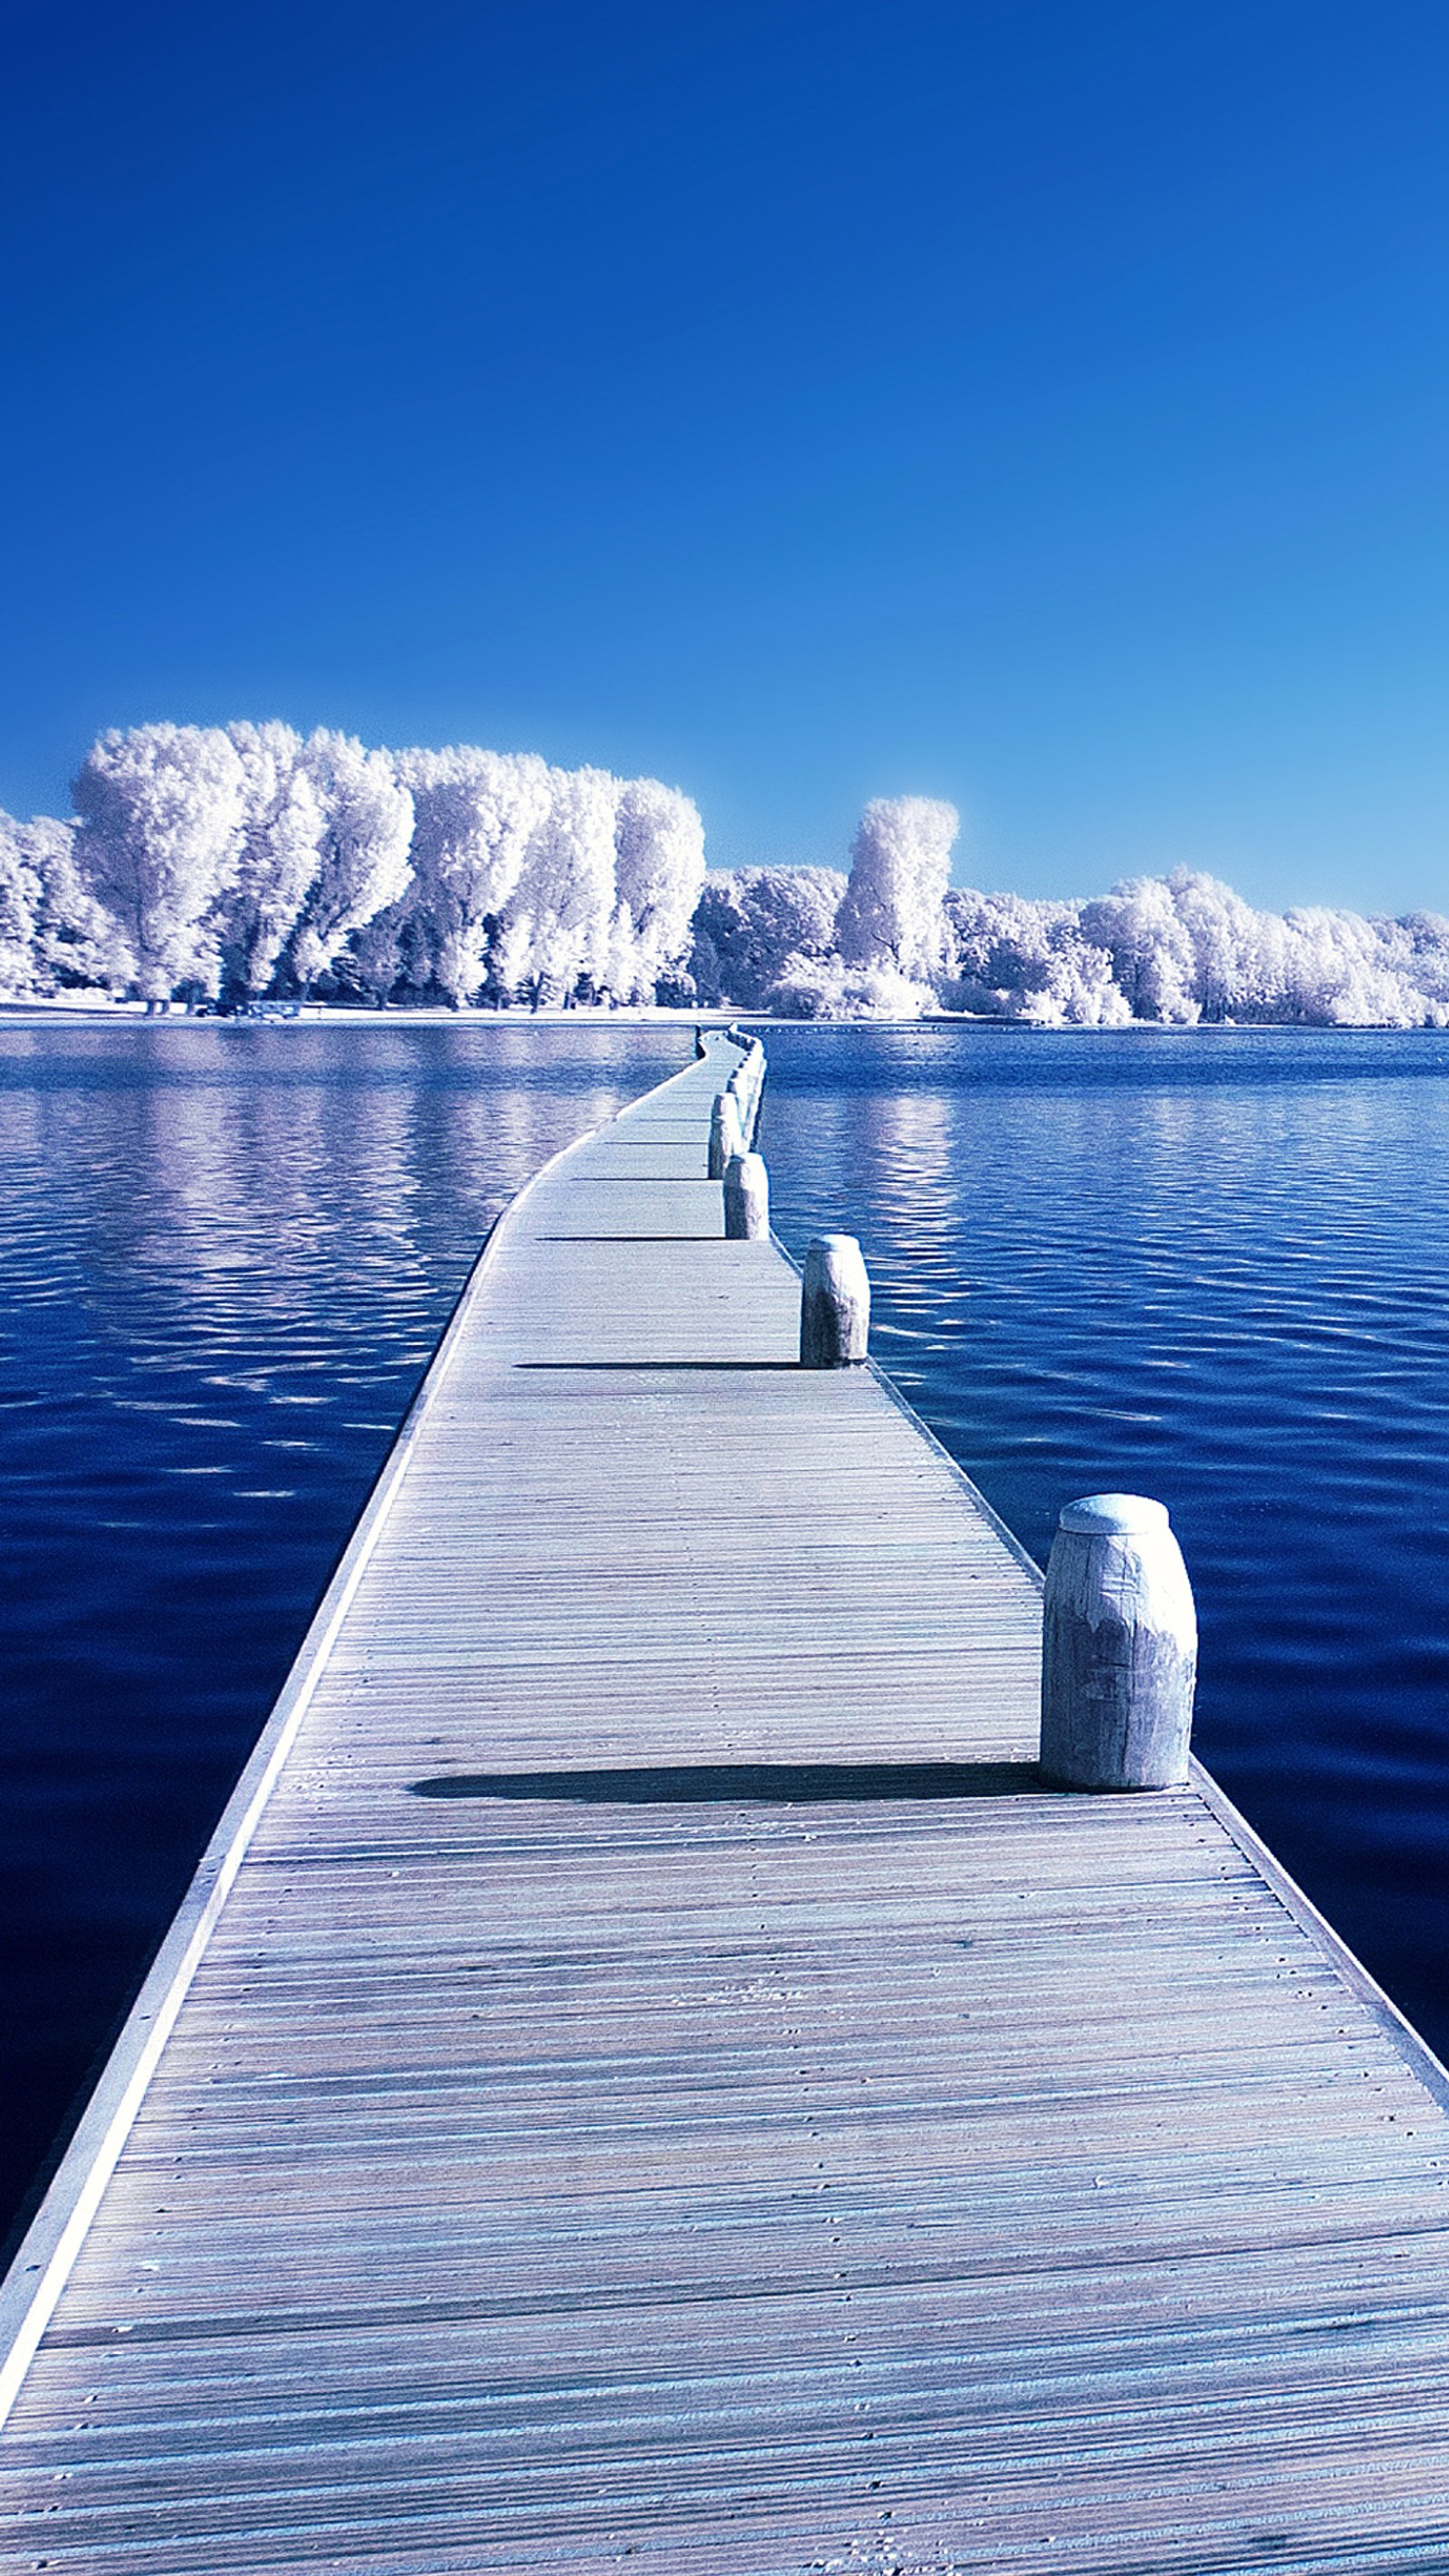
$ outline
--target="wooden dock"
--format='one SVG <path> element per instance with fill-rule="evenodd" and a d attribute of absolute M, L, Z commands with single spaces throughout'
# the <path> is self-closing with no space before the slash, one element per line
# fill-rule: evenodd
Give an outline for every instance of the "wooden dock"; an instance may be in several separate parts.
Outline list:
<path fill-rule="evenodd" d="M 547 1167 L 502 1220 L 59 2178 L 4 2289 L 4 2568 L 125 2576 L 647 2568 L 662 2576 L 882 2576 L 1449 2572 L 1449 2123 L 1443 2073 L 1211 1788 L 1117 1799 L 1046 1792 L 1034 1775 L 1039 1582 L 964 1479 L 875 1373 L 797 1367 L 798 1280 L 773 1244 L 722 1241 L 720 1187 L 702 1178 L 710 1102 L 733 1055 L 724 1045 Z"/>

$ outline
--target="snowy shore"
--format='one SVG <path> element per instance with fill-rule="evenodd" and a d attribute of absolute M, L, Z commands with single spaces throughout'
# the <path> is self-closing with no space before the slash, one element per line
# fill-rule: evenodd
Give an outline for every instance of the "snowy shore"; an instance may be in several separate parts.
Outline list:
<path fill-rule="evenodd" d="M 65 1023 L 92 1026 L 137 1025 L 153 1029 L 218 1028 L 254 1033 L 258 1027 L 345 1027 L 369 1030 L 423 1027 L 478 1028 L 500 1031 L 675 1026 L 687 1031 L 727 1028 L 812 1030 L 824 1036 L 864 1028 L 898 1032 L 959 1029 L 1008 1031 L 1025 1037 L 1180 1038 L 1257 1035 L 1352 1036 L 1369 1027 L 1400 1034 L 1402 1022 L 1322 1023 L 1271 1020 L 1170 1022 L 1137 1019 L 1082 1027 L 981 1012 L 936 1010 L 901 1017 L 883 1013 L 813 1020 L 761 1010 L 706 1009 L 645 1005 L 454 1009 L 434 1004 L 391 1003 L 379 1006 L 316 1002 L 298 1005 L 294 1014 L 228 1015 L 176 1006 L 160 1014 L 133 999 L 64 994 L 0 1000 L 0 1028 Z"/>

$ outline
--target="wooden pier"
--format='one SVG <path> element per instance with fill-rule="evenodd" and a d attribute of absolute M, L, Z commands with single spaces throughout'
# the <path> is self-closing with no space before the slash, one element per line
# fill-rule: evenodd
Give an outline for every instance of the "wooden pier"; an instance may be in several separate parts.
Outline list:
<path fill-rule="evenodd" d="M 797 1366 L 798 1279 L 773 1243 L 723 1241 L 720 1184 L 703 1179 L 711 1105 L 735 1051 L 711 1054 L 549 1165 L 502 1220 L 4 2295 L 3 2569 L 139 2576 L 649 2568 L 659 2576 L 1046 2576 L 1449 2571 L 1449 2125 L 1444 2074 L 1211 1787 L 1104 1798 L 1048 1792 L 1034 1774 L 1040 1582 L 967 1483 L 874 1371 Z"/>

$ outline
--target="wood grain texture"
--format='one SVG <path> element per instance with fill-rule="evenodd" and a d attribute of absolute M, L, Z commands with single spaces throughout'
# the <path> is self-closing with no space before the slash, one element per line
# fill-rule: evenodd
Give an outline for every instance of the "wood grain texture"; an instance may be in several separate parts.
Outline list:
<path fill-rule="evenodd" d="M 703 1180 L 711 1105 L 733 1050 L 708 1057 L 553 1166 L 502 1225 L 286 1755 L 0 2443 L 5 2567 L 131 2576 L 652 2568 L 661 2576 L 1302 2570 L 1449 2571 L 1449 2117 L 1384 2003 L 1199 1789 L 1119 1800 L 1048 1792 L 1034 1772 L 1040 1593 L 964 1482 L 873 1373 L 797 1367 L 798 1279 L 772 1243 L 723 1240 L 720 1186 Z"/>

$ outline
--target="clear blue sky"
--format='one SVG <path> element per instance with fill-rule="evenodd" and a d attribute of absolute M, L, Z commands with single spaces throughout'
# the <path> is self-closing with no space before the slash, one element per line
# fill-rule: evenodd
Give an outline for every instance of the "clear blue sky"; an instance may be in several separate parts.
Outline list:
<path fill-rule="evenodd" d="M 967 817 L 959 876 L 1036 893 L 1095 891 L 1126 870 L 1205 864 L 1260 901 L 1449 906 L 1449 11 L 1388 0 L 914 0 L 490 5 L 81 7 L 8 0 L 0 128 L 3 574 L 0 804 L 62 812 L 79 753 L 103 725 L 279 714 L 389 742 L 467 739 L 664 776 L 699 797 L 715 861 L 840 858 L 863 799 L 913 790 L 952 796 Z"/>

